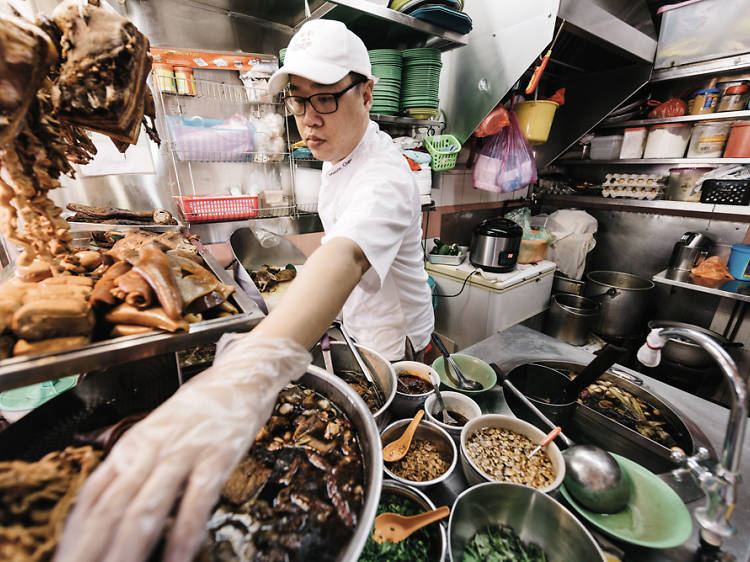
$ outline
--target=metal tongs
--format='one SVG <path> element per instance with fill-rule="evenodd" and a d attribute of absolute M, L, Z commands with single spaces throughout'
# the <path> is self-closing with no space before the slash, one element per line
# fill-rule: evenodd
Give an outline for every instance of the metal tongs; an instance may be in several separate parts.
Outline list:
<path fill-rule="evenodd" d="M 332 326 L 338 329 L 341 333 L 347 345 L 354 356 L 365 378 L 377 388 L 379 388 L 373 377 L 371 370 L 357 349 L 343 325 L 343 323 L 337 320 L 332 323 Z"/>

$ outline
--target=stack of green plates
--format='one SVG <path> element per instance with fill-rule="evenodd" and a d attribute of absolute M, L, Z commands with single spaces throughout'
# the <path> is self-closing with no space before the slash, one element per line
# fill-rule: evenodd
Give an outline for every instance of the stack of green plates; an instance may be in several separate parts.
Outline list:
<path fill-rule="evenodd" d="M 380 79 L 374 86 L 372 113 L 394 115 L 398 113 L 401 90 L 402 76 L 402 60 L 401 51 L 392 49 L 378 49 L 368 51 L 372 69 L 372 74 Z"/>
<path fill-rule="evenodd" d="M 439 105 L 438 91 L 442 64 L 439 50 L 430 48 L 417 48 L 402 51 L 403 60 L 404 58 L 400 108 L 415 117 L 427 116 L 435 113 Z"/>
<path fill-rule="evenodd" d="M 279 52 L 279 56 L 280 66 L 283 65 L 284 61 L 284 59 L 287 48 L 281 48 Z"/>

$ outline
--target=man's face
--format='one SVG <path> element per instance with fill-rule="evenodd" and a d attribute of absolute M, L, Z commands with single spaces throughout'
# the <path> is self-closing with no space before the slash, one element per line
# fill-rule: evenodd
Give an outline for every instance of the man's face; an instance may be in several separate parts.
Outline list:
<path fill-rule="evenodd" d="M 320 160 L 336 163 L 343 159 L 356 147 L 365 131 L 369 117 L 369 110 L 372 104 L 373 81 L 367 81 L 352 88 L 338 98 L 338 108 L 334 113 L 324 114 L 318 113 L 308 101 L 305 105 L 305 114 L 295 116 L 296 124 L 301 135 L 314 157 Z M 333 84 L 320 84 L 298 76 L 290 76 L 290 95 L 306 97 L 323 93 L 337 93 L 349 86 L 353 81 L 352 77 L 347 75 L 341 80 Z"/>

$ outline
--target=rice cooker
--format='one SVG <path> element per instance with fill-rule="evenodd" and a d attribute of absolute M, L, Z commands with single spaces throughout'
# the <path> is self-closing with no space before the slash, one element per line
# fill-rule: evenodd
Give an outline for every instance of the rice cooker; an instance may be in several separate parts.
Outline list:
<path fill-rule="evenodd" d="M 491 218 L 483 221 L 474 229 L 470 252 L 470 264 L 489 272 L 500 273 L 512 270 L 516 265 L 523 233 L 523 229 L 513 221 L 503 218 Z"/>

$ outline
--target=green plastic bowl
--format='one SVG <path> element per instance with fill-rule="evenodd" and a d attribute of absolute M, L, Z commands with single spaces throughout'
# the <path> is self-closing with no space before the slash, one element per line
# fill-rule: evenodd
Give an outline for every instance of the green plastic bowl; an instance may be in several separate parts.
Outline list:
<path fill-rule="evenodd" d="M 494 371 L 489 364 L 477 358 L 468 355 L 456 353 L 451 356 L 458 366 L 464 376 L 474 380 L 482 384 L 482 390 L 475 391 L 460 389 L 446 376 L 445 369 L 445 361 L 443 357 L 438 357 L 432 364 L 432 368 L 438 373 L 442 385 L 452 390 L 468 395 L 473 395 L 480 394 L 494 387 L 497 382 L 497 377 Z"/>

